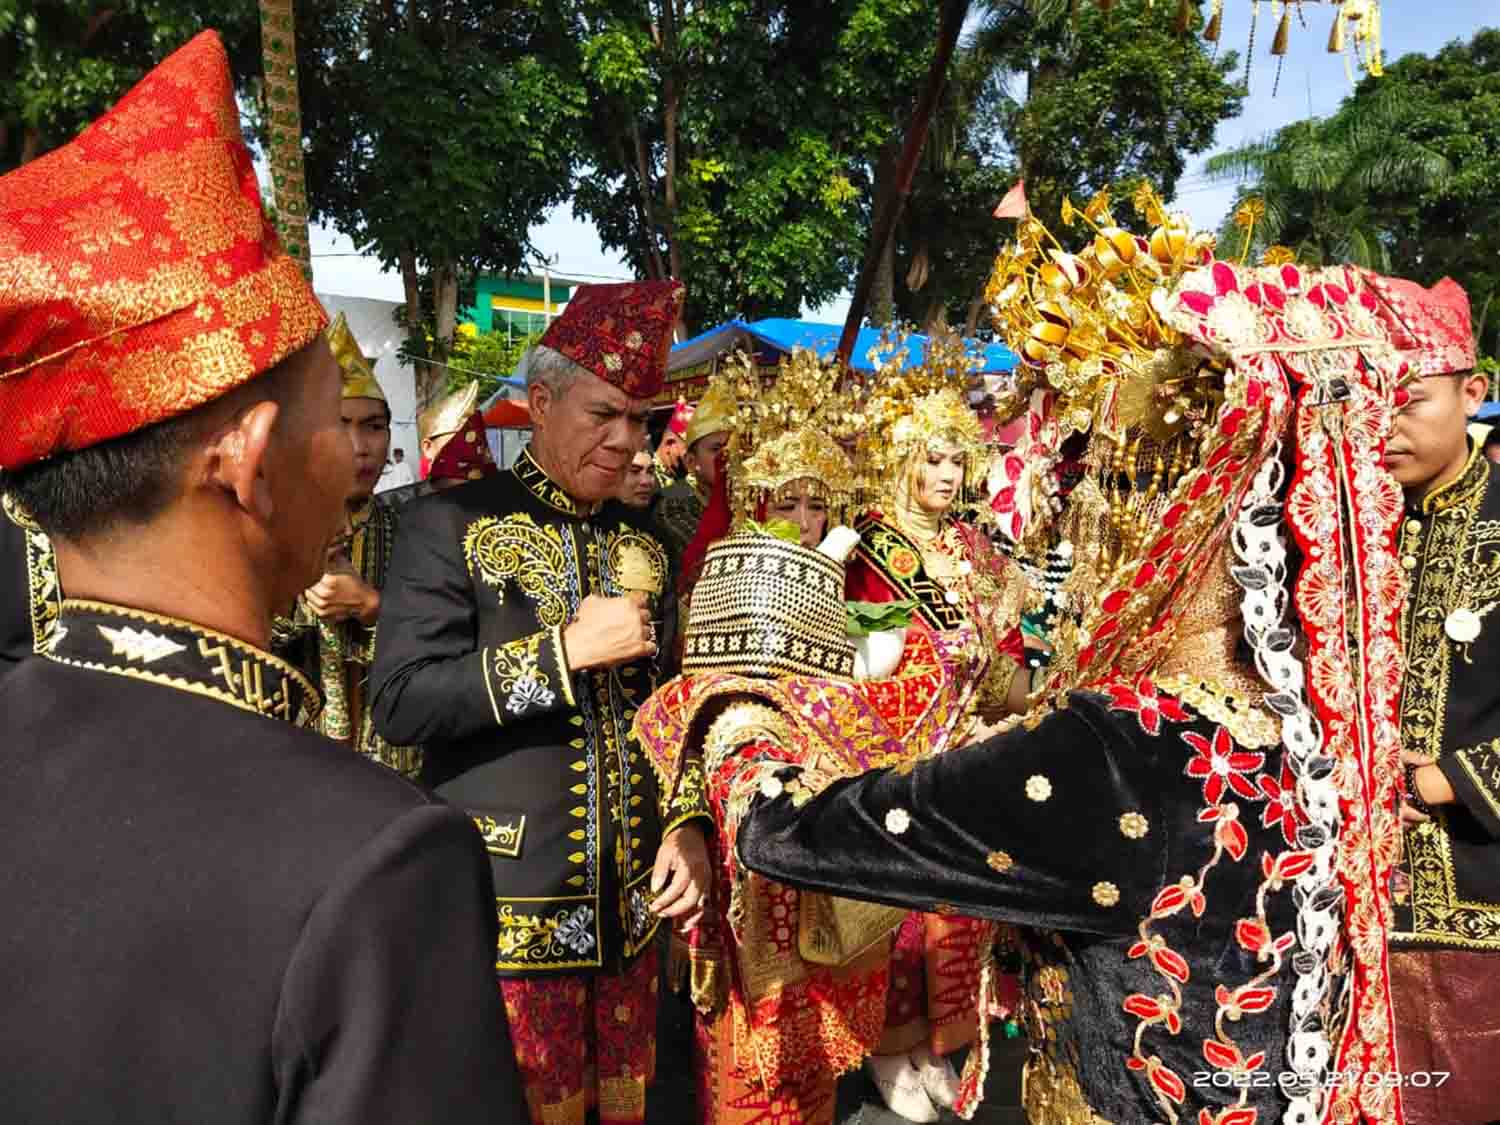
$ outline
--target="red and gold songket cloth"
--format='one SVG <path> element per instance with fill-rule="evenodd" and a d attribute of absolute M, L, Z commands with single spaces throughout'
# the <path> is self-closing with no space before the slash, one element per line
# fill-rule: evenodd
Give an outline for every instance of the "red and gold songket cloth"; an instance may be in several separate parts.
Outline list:
<path fill-rule="evenodd" d="M 253 161 L 242 139 L 226 55 L 216 33 L 203 32 L 166 60 L 74 140 L 0 178 L 0 419 L 0 467 L 14 470 L 64 451 L 86 448 L 192 410 L 249 381 L 314 340 L 327 324 L 327 315 L 262 213 Z"/>
<path fill-rule="evenodd" d="M 710 784 L 707 794 L 718 831 L 711 842 L 715 871 L 712 908 L 691 939 L 690 966 L 695 1017 L 695 1060 L 700 1118 L 707 1125 L 749 1125 L 770 1120 L 822 1125 L 833 1120 L 837 1079 L 875 1050 L 885 1025 L 890 936 L 905 912 L 800 891 L 746 872 L 735 862 L 735 834 L 742 809 L 723 784 Z M 901 664 L 890 679 L 855 681 L 812 675 L 771 677 L 720 672 L 684 675 L 658 690 L 637 715 L 636 731 L 665 785 L 681 775 L 690 748 L 704 744 L 704 768 L 760 734 L 775 755 L 845 777 L 879 766 L 909 763 L 945 748 L 972 709 L 974 649 L 913 629 Z"/>

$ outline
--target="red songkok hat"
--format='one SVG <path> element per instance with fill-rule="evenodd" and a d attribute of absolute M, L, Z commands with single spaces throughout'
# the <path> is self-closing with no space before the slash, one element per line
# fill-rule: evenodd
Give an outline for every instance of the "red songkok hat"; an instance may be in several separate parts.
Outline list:
<path fill-rule="evenodd" d="M 452 434 L 433 461 L 427 473 L 428 480 L 478 480 L 498 472 L 499 468 L 492 456 L 487 443 L 485 425 L 481 414 L 476 411 L 467 418 L 460 429 Z"/>
<path fill-rule="evenodd" d="M 634 398 L 648 398 L 656 394 L 663 382 L 667 355 L 673 340 L 673 331 L 684 300 L 685 287 L 677 280 L 579 286 L 558 318 L 551 323 L 540 342 Z"/>
<path fill-rule="evenodd" d="M 1464 289 L 1450 278 L 1443 278 L 1430 289 L 1408 280 L 1367 273 L 1366 278 L 1379 299 L 1378 312 L 1390 335 L 1392 344 L 1407 362 L 1410 374 L 1420 377 L 1466 372 L 1475 368 L 1477 360 L 1468 297 Z"/>
<path fill-rule="evenodd" d="M 668 426 L 668 432 L 680 438 L 685 438 L 689 424 L 695 409 L 687 403 L 685 399 L 679 398 Z"/>
<path fill-rule="evenodd" d="M 0 468 L 14 470 L 58 453 L 90 447 L 192 410 L 247 382 L 314 340 L 328 322 L 322 307 L 265 218 L 250 155 L 243 144 L 226 53 L 216 33 L 204 32 L 179 49 L 70 143 L 0 178 L 0 430 Z"/>

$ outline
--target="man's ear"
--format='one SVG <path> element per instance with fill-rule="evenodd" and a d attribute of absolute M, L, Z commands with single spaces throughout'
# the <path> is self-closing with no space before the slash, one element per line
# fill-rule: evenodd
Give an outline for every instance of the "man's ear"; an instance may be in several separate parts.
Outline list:
<path fill-rule="evenodd" d="M 539 380 L 528 385 L 527 390 L 528 407 L 534 425 L 544 423 L 546 414 L 552 403 L 553 398 L 551 388 Z"/>
<path fill-rule="evenodd" d="M 279 411 L 278 403 L 269 400 L 259 402 L 243 412 L 221 434 L 210 451 L 210 480 L 234 496 L 240 507 L 266 523 L 272 518 L 274 506 L 265 471 L 272 430 Z"/>
<path fill-rule="evenodd" d="M 1464 377 L 1460 389 L 1466 416 L 1471 419 L 1475 417 L 1485 400 L 1488 389 L 1488 378 L 1485 374 L 1478 372 L 1473 372 Z"/>

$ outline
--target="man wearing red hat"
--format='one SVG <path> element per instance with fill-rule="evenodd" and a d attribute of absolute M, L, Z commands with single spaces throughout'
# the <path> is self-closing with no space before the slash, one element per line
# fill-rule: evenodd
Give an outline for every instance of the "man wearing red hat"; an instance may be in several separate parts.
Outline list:
<path fill-rule="evenodd" d="M 654 688 L 676 618 L 670 562 L 644 518 L 613 499 L 626 468 L 643 439 L 651 398 L 659 388 L 684 289 L 674 281 L 581 287 L 524 362 L 534 437 L 510 470 L 413 503 L 404 515 L 385 595 L 373 680 L 377 723 L 389 740 L 425 746 L 424 780 L 473 816 L 487 839 L 501 931 L 495 960 L 534 1123 L 581 1125 L 592 1106 L 603 1123 L 642 1123 L 654 1059 L 657 972 L 654 941 L 660 918 L 691 927 L 702 912 L 709 873 L 701 827 L 707 815 L 700 773 L 670 792 L 662 790 L 631 729 L 636 710 Z"/>
<path fill-rule="evenodd" d="M 653 466 L 658 487 L 665 490 L 676 482 L 683 457 L 686 451 L 686 433 L 694 411 L 685 399 L 679 398 L 667 427 L 663 433 L 653 459 Z"/>
<path fill-rule="evenodd" d="M 1449 278 L 1428 289 L 1404 280 L 1371 277 L 1393 344 L 1404 353 L 1411 379 L 1388 446 L 1386 465 L 1404 489 L 1407 508 L 1398 546 L 1410 585 L 1403 621 L 1407 669 L 1400 706 L 1405 767 L 1404 846 L 1394 886 L 1395 916 L 1390 962 L 1401 1068 L 1406 1075 L 1447 1075 L 1402 1087 L 1407 1121 L 1413 1125 L 1478 1125 L 1500 1119 L 1500 1087 L 1489 1068 L 1500 1040 L 1500 714 L 1500 619 L 1491 612 L 1500 604 L 1500 467 L 1489 462 L 1465 430 L 1486 396 L 1487 379 L 1478 373 L 1467 295 Z"/>
<path fill-rule="evenodd" d="M 0 768 L 7 790 L 0 895 L 6 906 L 0 1099 L 15 1121 L 490 1122 L 514 1119 L 519 1083 L 495 1053 L 509 1049 L 502 1010 L 483 990 L 495 931 L 484 851 L 468 819 L 392 774 L 304 729 L 319 703 L 307 679 L 267 652 L 273 613 L 318 577 L 353 480 L 353 454 L 339 416 L 339 369 L 322 334 L 327 317 L 264 218 L 220 40 L 207 32 L 184 46 L 71 143 L 0 180 L 0 484 L 54 544 L 64 600 L 44 648 L 0 680 Z"/>

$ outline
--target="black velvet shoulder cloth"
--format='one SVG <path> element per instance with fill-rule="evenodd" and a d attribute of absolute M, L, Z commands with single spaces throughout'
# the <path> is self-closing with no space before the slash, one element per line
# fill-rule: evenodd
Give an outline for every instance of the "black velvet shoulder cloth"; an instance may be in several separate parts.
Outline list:
<path fill-rule="evenodd" d="M 26 657 L 43 650 L 57 619 L 61 596 L 55 557 L 50 541 L 10 495 L 0 493 L 0 675 Z"/>
<path fill-rule="evenodd" d="M 104 604 L 67 601 L 43 657 L 26 660 L 0 681 L 0 768 L 7 799 L 0 895 L 6 906 L 5 956 L 1 958 L 0 1103 L 13 1121 L 214 1122 L 229 1125 L 372 1121 L 484 1123 L 525 1119 L 525 1105 L 491 965 L 495 928 L 484 848 L 467 817 L 395 775 L 294 724 L 316 713 L 317 697 L 301 674 L 265 652 L 193 624 Z"/>
<path fill-rule="evenodd" d="M 868 513 L 858 521 L 855 528 L 862 537 L 855 550 L 855 557 L 878 571 L 902 596 L 917 603 L 916 613 L 934 630 L 945 631 L 958 628 L 967 621 L 965 608 L 956 600 L 948 600 L 946 589 L 926 572 L 922 559 L 922 550 L 908 535 L 876 513 Z"/>
<path fill-rule="evenodd" d="M 694 537 L 706 508 L 691 479 L 684 477 L 665 487 L 655 504 L 653 518 L 655 532 L 667 550 L 674 566 L 680 566 L 683 553 Z"/>
<path fill-rule="evenodd" d="M 1400 538 L 1402 561 L 1412 580 L 1403 619 L 1408 665 L 1401 706 L 1403 746 L 1436 761 L 1458 798 L 1458 804 L 1441 807 L 1431 823 L 1407 829 L 1394 898 L 1396 913 L 1393 946 L 1500 951 L 1500 467 L 1489 462 L 1476 445 L 1460 477 L 1408 508 Z"/>
<path fill-rule="evenodd" d="M 500 932 L 496 969 L 511 976 L 614 966 L 646 949 L 658 925 L 647 897 L 654 858 L 665 834 L 689 819 L 708 817 L 700 770 L 683 782 L 670 802 L 662 800 L 653 772 L 630 730 L 637 708 L 651 694 L 662 670 L 653 661 L 576 673 L 569 667 L 561 635 L 585 596 L 648 591 L 661 653 L 671 653 L 676 612 L 673 576 L 666 551 L 638 513 L 616 502 L 589 509 L 574 502 L 524 450 L 511 470 L 411 504 L 403 515 L 383 601 L 372 683 L 377 728 L 390 742 L 425 745 L 424 780 L 472 814 L 486 839 L 492 861 Z"/>
<path fill-rule="evenodd" d="M 1216 1083 L 1203 1043 L 1216 1038 L 1215 1018 L 1231 994 L 1245 998 L 1243 1012 L 1222 1022 L 1234 1048 L 1266 1080 L 1247 1097 L 1263 1122 L 1281 1120 L 1277 1073 L 1284 1067 L 1293 966 L 1285 947 L 1295 919 L 1290 884 L 1270 881 L 1263 863 L 1294 850 L 1295 814 L 1278 798 L 1284 780 L 1280 747 L 1248 752 L 1218 726 L 1152 692 L 1124 689 L 1114 697 L 1081 693 L 1039 722 L 899 770 L 878 771 L 832 784 L 810 797 L 795 767 L 745 771 L 739 783 L 759 785 L 736 836 L 743 865 L 779 882 L 929 912 L 954 912 L 1046 931 L 1033 943 L 1028 1006 L 1044 1025 L 1029 1029 L 1038 1047 L 1026 1085 L 1030 1120 L 1066 1123 L 1133 1123 L 1167 1119 L 1164 1097 L 1185 1122 L 1235 1103 L 1233 1092 Z M 1260 960 L 1246 943 L 1282 939 L 1281 959 Z M 1139 1029 L 1142 1066 L 1130 1065 Z"/>

